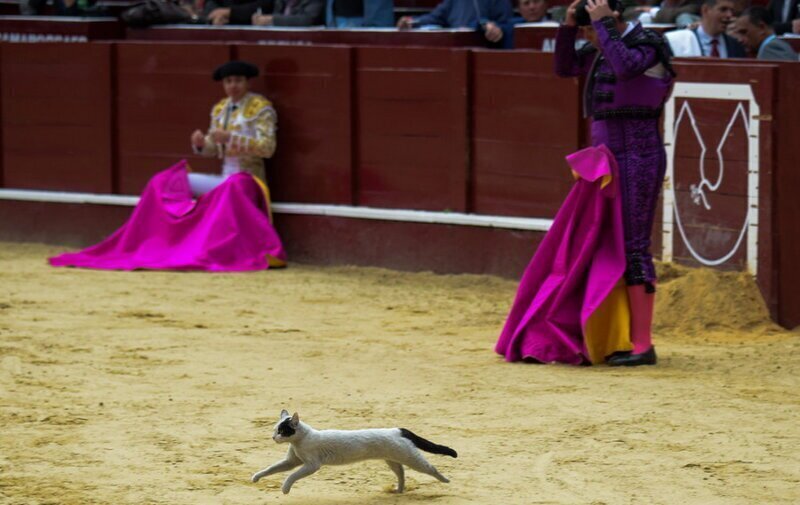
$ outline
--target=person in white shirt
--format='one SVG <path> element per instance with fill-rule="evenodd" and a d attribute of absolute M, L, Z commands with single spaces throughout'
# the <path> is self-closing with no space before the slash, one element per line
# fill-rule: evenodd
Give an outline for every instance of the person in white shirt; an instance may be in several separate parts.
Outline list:
<path fill-rule="evenodd" d="M 742 58 L 746 56 L 744 47 L 736 40 L 725 33 L 727 27 L 734 19 L 734 0 L 705 0 L 701 9 L 701 20 L 697 27 L 665 33 L 666 38 L 674 55 L 680 57 Z"/>

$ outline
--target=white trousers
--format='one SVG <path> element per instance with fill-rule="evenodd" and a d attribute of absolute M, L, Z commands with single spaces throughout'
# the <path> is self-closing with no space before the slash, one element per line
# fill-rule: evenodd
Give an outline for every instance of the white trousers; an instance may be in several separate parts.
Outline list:
<path fill-rule="evenodd" d="M 197 197 L 209 192 L 221 184 L 227 179 L 228 175 L 219 175 L 200 173 L 189 173 L 188 178 L 193 197 Z"/>

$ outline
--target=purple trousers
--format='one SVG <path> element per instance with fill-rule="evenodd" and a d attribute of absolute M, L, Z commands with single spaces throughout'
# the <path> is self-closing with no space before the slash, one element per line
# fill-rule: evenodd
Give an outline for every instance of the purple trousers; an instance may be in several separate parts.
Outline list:
<path fill-rule="evenodd" d="M 614 155 L 618 165 L 621 195 L 626 259 L 625 279 L 628 285 L 647 284 L 650 289 L 656 278 L 652 255 L 650 249 L 652 231 L 659 192 L 664 180 L 666 165 L 666 154 L 661 138 L 657 119 L 607 119 L 593 122 L 591 127 L 592 145 L 605 144 Z"/>

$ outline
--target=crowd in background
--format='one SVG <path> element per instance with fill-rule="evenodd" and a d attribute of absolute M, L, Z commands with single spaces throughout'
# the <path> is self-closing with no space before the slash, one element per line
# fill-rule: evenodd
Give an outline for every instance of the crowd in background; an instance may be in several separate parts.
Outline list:
<path fill-rule="evenodd" d="M 482 32 L 489 47 L 513 48 L 513 26 L 524 23 L 560 22 L 564 17 L 566 5 L 549 5 L 547 0 L 510 0 L 444 0 L 429 11 L 415 16 L 402 15 L 391 0 L 147 0 L 148 4 L 167 6 L 173 11 L 173 21 L 215 25 L 245 25 L 287 27 L 325 26 L 340 29 L 363 28 L 395 28 L 403 30 L 442 28 L 470 28 Z M 646 24 L 674 24 L 676 29 L 666 35 L 676 56 L 698 56 L 727 58 L 752 57 L 771 59 L 797 60 L 797 56 L 790 46 L 776 36 L 786 34 L 800 34 L 800 13 L 798 0 L 770 0 L 767 5 L 752 4 L 748 0 L 624 0 L 623 19 Z M 60 15 L 108 15 L 104 5 L 96 0 L 21 0 L 20 11 L 27 15 L 42 13 L 49 2 L 53 2 L 51 9 Z"/>

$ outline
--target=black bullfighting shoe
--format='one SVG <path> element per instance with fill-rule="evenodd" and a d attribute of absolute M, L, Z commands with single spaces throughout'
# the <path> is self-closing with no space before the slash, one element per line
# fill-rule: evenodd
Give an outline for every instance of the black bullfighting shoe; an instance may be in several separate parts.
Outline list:
<path fill-rule="evenodd" d="M 607 364 L 610 366 L 630 366 L 651 365 L 655 365 L 657 362 L 657 358 L 654 346 L 652 346 L 649 350 L 643 353 L 638 354 L 616 355 L 609 358 Z"/>

